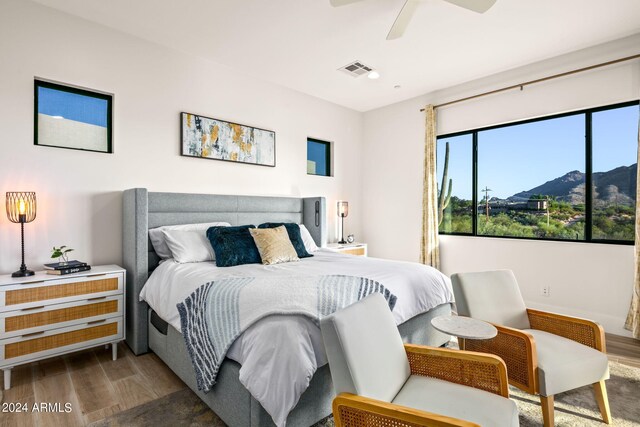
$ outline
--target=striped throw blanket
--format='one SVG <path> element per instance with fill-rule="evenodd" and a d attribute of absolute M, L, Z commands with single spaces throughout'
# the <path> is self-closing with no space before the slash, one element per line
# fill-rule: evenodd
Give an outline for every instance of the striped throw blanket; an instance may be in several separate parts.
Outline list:
<path fill-rule="evenodd" d="M 195 369 L 199 390 L 208 391 L 214 386 L 220 366 L 230 346 L 246 329 L 257 321 L 267 316 L 277 314 L 304 315 L 319 323 L 320 319 L 375 292 L 381 293 L 387 300 L 392 311 L 397 298 L 378 282 L 360 277 L 337 275 L 320 276 L 260 277 L 228 278 L 206 283 L 195 290 L 184 302 L 177 305 L 180 314 L 182 332 Z"/>

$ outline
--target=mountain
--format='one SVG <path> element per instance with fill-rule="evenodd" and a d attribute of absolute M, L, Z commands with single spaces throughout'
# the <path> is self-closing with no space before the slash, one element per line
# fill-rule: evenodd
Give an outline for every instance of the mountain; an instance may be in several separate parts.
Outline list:
<path fill-rule="evenodd" d="M 615 203 L 625 205 L 632 205 L 635 199 L 636 185 L 637 163 L 630 166 L 622 166 L 606 172 L 593 172 L 593 182 L 595 189 L 594 196 L 595 204 L 604 203 Z M 575 170 L 529 190 L 515 194 L 507 199 L 514 202 L 526 200 L 535 194 L 553 196 L 558 200 L 576 204 L 584 203 L 585 187 L 585 173 Z"/>
<path fill-rule="evenodd" d="M 593 173 L 594 183 L 596 187 L 597 199 L 611 203 L 630 205 L 634 203 L 636 192 L 637 180 L 636 176 L 637 172 L 637 163 L 627 167 L 619 167 L 604 173 Z"/>

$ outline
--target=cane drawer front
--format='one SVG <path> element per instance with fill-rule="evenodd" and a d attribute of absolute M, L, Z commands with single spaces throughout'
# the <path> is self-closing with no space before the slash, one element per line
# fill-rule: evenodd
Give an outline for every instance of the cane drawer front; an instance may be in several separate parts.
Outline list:
<path fill-rule="evenodd" d="M 24 283 L 0 287 L 0 311 L 8 311 L 77 300 L 81 300 L 94 297 L 119 294 L 123 292 L 124 277 L 123 273 L 114 273 L 82 276 Z"/>
<path fill-rule="evenodd" d="M 364 247 L 359 247 L 357 248 L 351 248 L 342 250 L 341 252 L 345 254 L 348 254 L 360 256 L 364 256 L 366 255 L 366 251 Z"/>
<path fill-rule="evenodd" d="M 74 301 L 66 303 L 32 307 L 0 314 L 0 333 L 4 337 L 15 336 L 84 323 L 122 315 L 123 311 L 123 299 L 121 295 L 90 298 L 80 301 Z"/>
<path fill-rule="evenodd" d="M 326 249 L 335 252 L 352 255 L 359 256 L 368 256 L 368 250 L 367 252 L 368 245 L 365 243 L 347 243 L 343 244 L 337 243 L 331 243 L 326 246 Z"/>
<path fill-rule="evenodd" d="M 115 341 L 123 338 L 123 317 L 117 317 L 84 323 L 84 324 L 38 332 L 0 340 L 0 365 L 8 365 L 26 362 L 68 352 L 86 347 Z"/>

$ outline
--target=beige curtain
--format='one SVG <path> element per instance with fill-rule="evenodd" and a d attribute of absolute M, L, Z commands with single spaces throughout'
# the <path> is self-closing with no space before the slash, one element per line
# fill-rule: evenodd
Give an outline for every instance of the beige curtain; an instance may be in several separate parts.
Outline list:
<path fill-rule="evenodd" d="M 426 122 L 423 187 L 422 225 L 421 246 L 420 262 L 436 268 L 440 267 L 438 226 L 437 193 L 436 160 L 436 112 L 433 105 L 427 105 L 425 109 Z"/>
<path fill-rule="evenodd" d="M 626 319 L 625 328 L 631 331 L 635 338 L 640 339 L 640 172 L 637 176 L 636 201 L 635 230 L 635 246 L 634 250 L 635 260 L 634 283 L 632 299 L 630 309 Z M 640 165 L 640 123 L 639 121 L 638 144 L 638 165 Z"/>

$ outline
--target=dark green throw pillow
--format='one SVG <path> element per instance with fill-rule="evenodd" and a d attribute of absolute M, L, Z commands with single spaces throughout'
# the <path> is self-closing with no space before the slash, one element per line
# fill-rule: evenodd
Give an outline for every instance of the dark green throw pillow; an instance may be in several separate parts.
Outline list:
<path fill-rule="evenodd" d="M 216 265 L 219 267 L 226 267 L 246 264 L 261 263 L 261 258 L 249 229 L 256 227 L 252 225 L 244 225 L 242 226 L 230 226 L 232 227 L 218 226 L 210 227 L 207 231 L 207 236 L 216 255 Z"/>
<path fill-rule="evenodd" d="M 268 222 L 268 223 L 259 224 L 258 228 L 275 228 L 281 226 L 285 226 L 291 242 L 296 251 L 298 258 L 312 257 L 313 255 L 308 253 L 305 247 L 301 236 L 300 229 L 299 225 L 295 223 L 274 223 Z"/>

